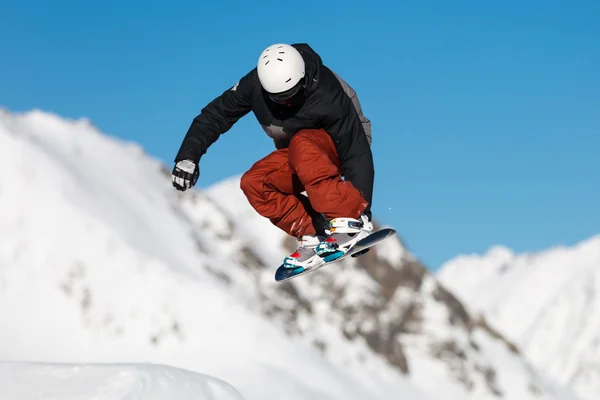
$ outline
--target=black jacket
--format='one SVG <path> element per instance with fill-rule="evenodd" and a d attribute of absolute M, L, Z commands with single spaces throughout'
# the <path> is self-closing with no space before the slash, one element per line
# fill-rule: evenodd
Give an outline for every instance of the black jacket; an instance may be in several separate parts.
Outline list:
<path fill-rule="evenodd" d="M 301 52 L 306 64 L 306 80 L 305 97 L 302 103 L 295 106 L 282 106 L 270 101 L 261 86 L 255 68 L 241 78 L 239 82 L 206 105 L 192 123 L 175 158 L 175 162 L 186 158 L 198 162 L 209 146 L 215 142 L 221 134 L 225 133 L 242 117 L 252 111 L 263 128 L 274 140 L 277 148 L 286 147 L 291 136 L 302 128 L 325 129 L 333 138 L 340 160 L 344 178 L 353 184 L 362 194 L 369 205 L 365 212 L 370 218 L 374 177 L 374 167 L 370 144 L 370 121 L 368 136 L 361 121 L 362 113 L 344 89 L 343 81 L 322 63 L 321 57 L 307 44 L 292 45 Z"/>

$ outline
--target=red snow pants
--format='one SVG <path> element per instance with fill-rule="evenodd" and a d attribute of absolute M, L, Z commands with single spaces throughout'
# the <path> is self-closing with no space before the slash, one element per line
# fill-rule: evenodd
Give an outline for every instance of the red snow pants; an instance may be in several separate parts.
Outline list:
<path fill-rule="evenodd" d="M 307 129 L 298 132 L 293 136 L 288 148 L 276 150 L 257 162 L 242 176 L 240 186 L 252 207 L 262 216 L 269 219 L 273 224 L 292 236 L 299 238 L 303 235 L 317 233 L 313 218 L 320 213 L 330 220 L 337 217 L 358 218 L 368 205 L 358 190 L 349 182 L 342 179 L 340 163 L 333 140 L 325 130 Z M 308 198 L 301 194 L 305 190 Z"/>

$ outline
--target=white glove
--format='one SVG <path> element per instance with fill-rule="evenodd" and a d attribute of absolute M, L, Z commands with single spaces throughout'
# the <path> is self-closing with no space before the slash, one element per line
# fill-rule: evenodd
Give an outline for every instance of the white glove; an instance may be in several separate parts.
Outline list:
<path fill-rule="evenodd" d="M 199 169 L 198 165 L 191 160 L 183 160 L 176 163 L 173 170 L 172 175 L 172 181 L 173 185 L 177 190 L 184 191 L 190 188 L 195 185 L 199 175 Z"/>

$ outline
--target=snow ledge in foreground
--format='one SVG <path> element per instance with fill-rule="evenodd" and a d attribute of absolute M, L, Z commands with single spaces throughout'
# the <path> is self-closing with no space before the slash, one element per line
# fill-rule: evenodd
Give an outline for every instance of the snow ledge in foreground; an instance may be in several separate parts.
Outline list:
<path fill-rule="evenodd" d="M 240 393 L 229 384 L 214 377 L 164 365 L 146 364 L 69 364 L 0 362 L 0 392 L 2 400 L 82 400 L 86 399 L 105 400 L 175 400 L 244 400 Z"/>

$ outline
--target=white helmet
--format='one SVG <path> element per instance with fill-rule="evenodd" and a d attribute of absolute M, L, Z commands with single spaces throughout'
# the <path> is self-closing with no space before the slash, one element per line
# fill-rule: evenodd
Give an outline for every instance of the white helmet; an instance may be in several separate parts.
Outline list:
<path fill-rule="evenodd" d="M 260 55 L 257 65 L 258 76 L 261 84 L 265 91 L 272 94 L 282 93 L 292 89 L 298 89 L 297 84 L 305 77 L 305 64 L 302 55 L 292 46 L 285 44 L 275 44 L 266 48 Z"/>

